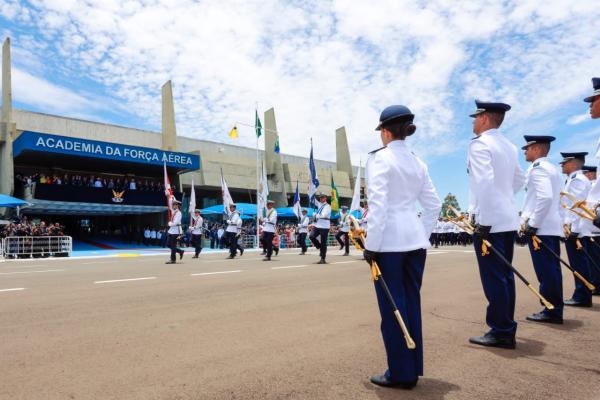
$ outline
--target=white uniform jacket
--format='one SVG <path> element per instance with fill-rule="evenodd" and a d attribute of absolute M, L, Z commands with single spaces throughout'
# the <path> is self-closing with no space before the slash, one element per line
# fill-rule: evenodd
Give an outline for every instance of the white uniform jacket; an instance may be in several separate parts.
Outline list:
<path fill-rule="evenodd" d="M 578 200 L 587 198 L 591 187 L 590 181 L 581 170 L 569 174 L 564 187 L 564 191 L 574 195 Z M 573 212 L 563 208 L 561 208 L 563 224 L 570 225 L 572 232 L 581 233 L 588 236 L 587 232 L 582 231 L 586 226 L 581 222 L 582 218 L 577 215 Z M 562 203 L 568 207 L 572 206 L 572 202 L 566 197 L 561 198 Z"/>
<path fill-rule="evenodd" d="M 371 153 L 366 165 L 366 180 L 369 203 L 369 222 L 366 240 L 366 248 L 371 251 L 382 252 L 401 252 L 430 247 L 429 238 L 438 217 L 441 207 L 441 202 L 431 181 L 425 163 L 413 154 L 404 141 L 394 140 L 386 147 Z M 418 217 L 416 206 L 417 200 L 423 209 L 422 218 Z"/>
<path fill-rule="evenodd" d="M 240 212 L 234 211 L 229 214 L 229 218 L 227 221 L 228 226 L 227 224 L 226 232 L 238 233 L 238 232 L 242 225 L 242 220 L 239 213 Z"/>
<path fill-rule="evenodd" d="M 349 213 L 340 213 L 340 231 L 348 233 L 350 229 L 350 217 Z"/>
<path fill-rule="evenodd" d="M 331 206 L 326 202 L 319 205 L 319 208 L 314 216 L 315 220 L 315 224 L 314 224 L 316 228 L 325 229 L 330 229 Z"/>
<path fill-rule="evenodd" d="M 266 210 L 266 215 L 264 219 L 262 224 L 264 233 L 265 232 L 270 232 L 274 233 L 275 231 L 276 226 L 277 222 L 277 214 L 276 209 L 272 208 Z"/>
<path fill-rule="evenodd" d="M 180 211 L 181 210 L 172 209 L 171 219 L 168 224 L 169 228 L 168 230 L 168 234 L 175 234 L 180 235 L 182 232 L 181 227 L 181 223 L 182 215 Z"/>
<path fill-rule="evenodd" d="M 519 165 L 517 148 L 496 129 L 491 129 L 472 139 L 469 145 L 467 162 L 469 175 L 470 201 L 469 211 L 475 215 L 476 222 L 485 226 L 491 226 L 491 233 L 512 231 L 516 231 L 519 226 L 519 218 L 514 194 L 522 188 L 525 183 L 525 176 Z"/>
<path fill-rule="evenodd" d="M 599 180 L 597 179 L 592 182 L 590 190 L 586 199 L 590 208 L 594 207 L 600 200 L 600 187 Z M 598 166 L 600 166 L 600 139 L 597 144 L 595 158 L 599 161 Z M 599 171 L 600 172 L 600 167 Z"/>
<path fill-rule="evenodd" d="M 531 227 L 538 228 L 537 235 L 563 236 L 562 223 L 562 219 L 560 213 L 560 193 L 562 185 L 562 179 L 559 171 L 545 156 L 536 160 L 530 166 L 527 171 L 526 178 L 526 192 L 521 217 L 522 223 L 528 222 Z"/>
<path fill-rule="evenodd" d="M 203 219 L 201 216 L 196 217 L 194 215 L 192 218 L 192 226 L 190 227 L 193 235 L 202 235 Z"/>
<path fill-rule="evenodd" d="M 302 216 L 300 222 L 298 226 L 298 233 L 307 233 L 308 231 L 309 220 L 308 216 Z"/>
<path fill-rule="evenodd" d="M 361 209 L 361 217 L 359 221 L 360 228 L 366 232 L 368 227 L 368 212 L 369 212 L 368 208 L 365 208 Z"/>

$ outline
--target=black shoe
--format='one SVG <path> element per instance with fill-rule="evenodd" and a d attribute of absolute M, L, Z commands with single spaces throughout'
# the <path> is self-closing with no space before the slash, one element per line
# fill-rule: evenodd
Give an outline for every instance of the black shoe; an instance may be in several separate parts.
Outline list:
<path fill-rule="evenodd" d="M 197 255 L 195 255 L 190 258 L 195 259 L 196 259 L 200 257 Z"/>
<path fill-rule="evenodd" d="M 236 257 L 233 255 L 228 255 L 230 256 L 226 258 L 228 259 L 233 259 Z"/>
<path fill-rule="evenodd" d="M 271 261 L 271 258 L 270 257 L 266 257 L 261 261 Z"/>
<path fill-rule="evenodd" d="M 305 255 L 306 253 L 307 252 L 302 252 L 298 255 Z"/>
<path fill-rule="evenodd" d="M 516 342 L 514 338 L 498 338 L 488 333 L 483 336 L 473 337 L 472 336 L 469 340 L 470 343 L 489 347 L 494 347 L 510 349 L 515 349 L 516 345 Z"/>
<path fill-rule="evenodd" d="M 384 387 L 397 388 L 408 390 L 413 389 L 416 385 L 418 381 L 418 377 L 413 381 L 407 381 L 409 382 L 401 381 L 392 381 L 388 379 L 385 375 L 375 375 L 370 377 L 370 380 L 373 384 Z"/>
<path fill-rule="evenodd" d="M 184 252 L 182 249 L 179 253 L 179 259 L 181 260 L 183 258 Z"/>
<path fill-rule="evenodd" d="M 240 256 L 243 256 L 244 252 L 244 249 L 240 249 Z"/>
<path fill-rule="evenodd" d="M 343 244 L 341 245 L 340 246 L 339 250 L 343 250 L 344 249 L 344 245 Z"/>
<path fill-rule="evenodd" d="M 346 252 L 342 255 L 345 256 L 349 256 L 349 252 Z"/>
<path fill-rule="evenodd" d="M 581 307 L 591 308 L 592 306 L 592 301 L 586 302 L 579 302 L 571 298 L 564 301 L 564 305 L 566 306 Z"/>
<path fill-rule="evenodd" d="M 324 258 L 321 258 L 320 261 L 319 261 L 315 264 L 327 264 L 327 263 Z"/>
<path fill-rule="evenodd" d="M 164 263 L 166 264 L 176 264 L 176 261 L 168 261 L 166 262 Z"/>
<path fill-rule="evenodd" d="M 526 317 L 527 320 L 535 322 L 547 323 L 556 324 L 563 324 L 563 318 L 553 317 L 549 315 L 544 312 L 539 312 L 530 315 Z"/>

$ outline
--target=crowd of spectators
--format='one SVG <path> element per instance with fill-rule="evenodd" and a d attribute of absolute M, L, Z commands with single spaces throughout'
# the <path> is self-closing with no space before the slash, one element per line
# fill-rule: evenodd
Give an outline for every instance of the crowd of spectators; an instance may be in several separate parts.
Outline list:
<path fill-rule="evenodd" d="M 23 217 L 20 222 L 11 223 L 7 225 L 0 226 L 0 238 L 20 236 L 64 236 L 64 227 L 57 222 L 48 224 L 44 221 L 35 222 L 27 219 L 27 217 Z"/>
<path fill-rule="evenodd" d="M 16 174 L 15 179 L 25 187 L 29 187 L 34 183 L 40 184 L 57 185 L 68 185 L 78 187 L 90 187 L 114 189 L 118 191 L 123 190 L 130 190 L 153 191 L 159 192 L 164 191 L 164 185 L 162 181 L 157 181 L 150 179 L 137 179 L 134 177 L 119 177 L 111 176 L 68 174 L 61 175 L 40 173 L 27 176 L 29 175 Z"/>

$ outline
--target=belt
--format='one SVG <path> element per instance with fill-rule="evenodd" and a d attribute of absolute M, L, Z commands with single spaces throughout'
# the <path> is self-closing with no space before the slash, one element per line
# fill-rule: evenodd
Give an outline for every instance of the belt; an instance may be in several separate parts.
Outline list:
<path fill-rule="evenodd" d="M 275 223 L 271 222 L 265 221 L 266 224 L 275 225 Z"/>

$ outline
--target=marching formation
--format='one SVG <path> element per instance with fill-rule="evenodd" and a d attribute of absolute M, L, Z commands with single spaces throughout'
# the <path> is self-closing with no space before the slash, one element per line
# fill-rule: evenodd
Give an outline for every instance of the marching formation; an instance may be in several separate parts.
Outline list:
<path fill-rule="evenodd" d="M 516 345 L 517 323 L 515 319 L 516 289 L 515 275 L 543 304 L 542 310 L 534 310 L 525 318 L 536 323 L 563 324 L 564 306 L 592 308 L 592 296 L 600 294 L 600 198 L 600 186 L 596 179 L 596 166 L 585 166 L 587 152 L 562 152 L 561 171 L 548 158 L 554 137 L 546 135 L 525 135 L 521 149 L 530 167 L 524 172 L 519 166 L 519 149 L 503 135 L 500 128 L 511 105 L 499 102 L 476 101 L 476 111 L 472 114 L 474 135 L 467 148 L 467 168 L 470 193 L 468 213 L 461 213 L 450 205 L 447 215 L 440 215 L 441 202 L 429 176 L 427 166 L 407 146 L 406 139 L 415 133 L 414 115 L 407 106 L 395 105 L 383 109 L 377 128 L 383 147 L 371 152 L 366 165 L 366 198 L 359 218 L 352 216 L 347 207 L 341 207 L 338 229 L 335 238 L 348 256 L 350 241 L 361 251 L 371 268 L 381 319 L 381 332 L 387 356 L 387 369 L 383 374 L 370 377 L 375 385 L 412 389 L 423 374 L 423 342 L 420 300 L 420 292 L 426 260 L 426 248 L 448 244 L 473 244 L 484 294 L 488 303 L 485 320 L 489 330 L 482 335 L 471 337 L 468 342 L 476 345 L 514 349 Z M 318 206 L 311 220 L 305 209 L 298 213 L 297 240 L 303 256 L 307 250 L 307 237 L 319 252 L 319 264 L 326 264 L 327 244 L 331 230 L 332 208 L 325 193 L 317 193 Z M 259 218 L 264 261 L 271 261 L 277 224 L 277 212 L 272 201 L 266 201 L 266 214 Z M 535 288 L 512 263 L 516 240 L 527 243 L 539 285 Z M 244 251 L 238 243 L 242 221 L 234 203 L 229 204 L 226 233 L 231 260 Z M 180 204 L 173 200 L 170 214 L 169 231 L 170 263 L 175 263 L 177 254 L 183 258 L 183 251 L 177 247 L 177 236 L 182 234 Z M 600 118 L 600 78 L 592 78 L 594 93 L 583 101 L 590 103 L 591 118 Z M 563 299 L 562 266 L 575 278 L 575 289 L 568 299 Z M 196 211 L 191 226 L 197 258 L 201 250 L 197 236 L 201 234 L 202 218 Z M 516 203 L 515 194 L 525 188 L 525 198 L 521 208 Z M 561 256 L 561 241 L 565 245 L 567 256 Z M 600 143 L 593 156 L 600 159 Z"/>

